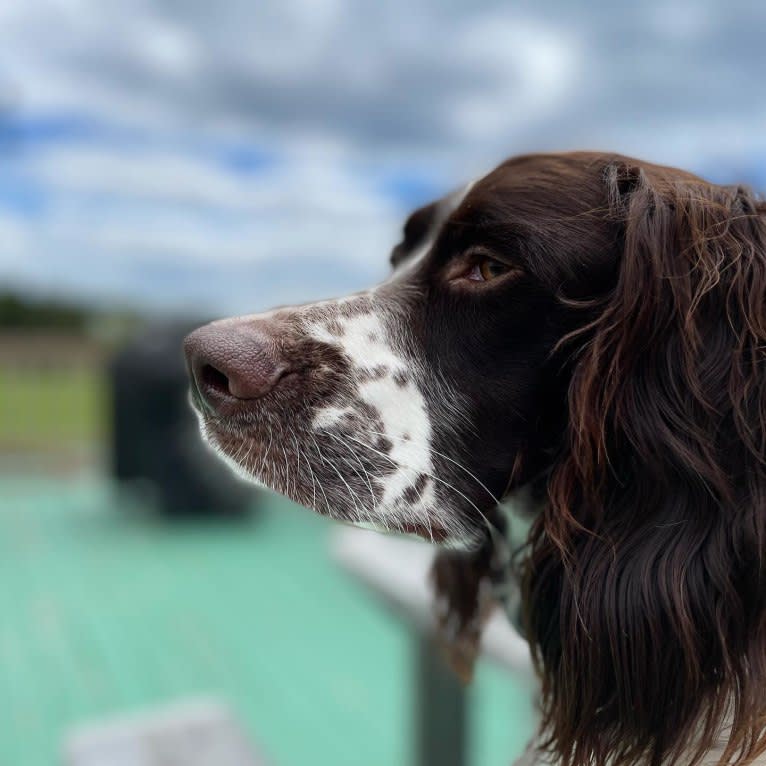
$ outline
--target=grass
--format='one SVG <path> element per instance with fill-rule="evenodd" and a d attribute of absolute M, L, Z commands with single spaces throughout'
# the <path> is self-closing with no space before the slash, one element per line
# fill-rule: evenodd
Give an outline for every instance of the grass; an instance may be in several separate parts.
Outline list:
<path fill-rule="evenodd" d="M 98 370 L 85 367 L 57 368 L 45 370 L 2 367 L 0 371 L 0 451 L 53 451 L 75 446 L 97 443 L 103 439 L 107 423 L 107 391 L 104 377 Z"/>
<path fill-rule="evenodd" d="M 62 739 L 73 724 L 200 694 L 217 694 L 229 700 L 252 736 L 276 766 L 406 766 L 413 750 L 412 667 L 414 648 L 407 629 L 362 588 L 334 566 L 327 554 L 327 539 L 333 525 L 269 494 L 257 516 L 241 522 L 162 523 L 141 501 L 118 493 L 110 483 L 92 479 L 0 479 L 0 596 L 4 605 L 0 628 L 0 706 L 6 721 L 0 732 L 0 763 L 42 766 L 58 762 Z M 518 754 L 533 725 L 529 690 L 492 666 L 482 666 L 472 688 L 472 765 L 501 766 Z"/>

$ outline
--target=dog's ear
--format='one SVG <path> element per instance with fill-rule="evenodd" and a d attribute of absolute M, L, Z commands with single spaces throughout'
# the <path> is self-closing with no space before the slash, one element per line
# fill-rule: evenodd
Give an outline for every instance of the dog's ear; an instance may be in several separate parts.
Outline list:
<path fill-rule="evenodd" d="M 403 228 L 403 238 L 393 249 L 389 259 L 392 266 L 396 269 L 420 252 L 427 250 L 439 228 L 449 214 L 463 197 L 467 189 L 464 187 L 453 191 L 441 198 L 414 210 L 408 217 Z"/>
<path fill-rule="evenodd" d="M 437 223 L 439 208 L 441 201 L 437 200 L 413 211 L 408 217 L 403 228 L 403 238 L 393 249 L 389 259 L 392 266 L 396 268 L 406 261 L 420 248 L 425 245 L 430 233 Z"/>
<path fill-rule="evenodd" d="M 728 411 L 735 422 L 736 432 L 757 456 L 763 455 L 764 442 L 752 442 L 755 432 L 763 436 L 766 412 L 752 396 L 753 375 L 763 360 L 762 340 L 766 335 L 766 206 L 744 187 L 720 187 L 695 178 L 659 173 L 652 179 L 640 168 L 619 163 L 608 168 L 607 183 L 612 216 L 623 233 L 618 282 L 598 321 L 572 385 L 570 402 L 576 432 L 591 455 L 606 457 L 603 453 L 609 439 L 621 436 L 650 467 L 665 471 L 681 459 L 689 459 L 709 487 L 728 483 L 718 470 L 720 463 L 702 435 L 709 432 L 709 415 Z M 655 423 L 659 430 L 646 431 L 639 421 Z M 692 460 L 695 450 L 702 451 L 697 461 Z M 656 460 L 659 445 L 665 449 Z"/>
<path fill-rule="evenodd" d="M 610 225 L 615 229 L 617 279 L 586 326 L 567 340 L 577 349 L 568 398 L 567 443 L 550 476 L 548 505 L 532 527 L 523 582 L 526 628 L 543 680 L 543 724 L 564 764 L 658 763 L 684 755 L 691 764 L 711 747 L 725 722 L 732 726 L 723 762 L 747 758 L 765 748 L 766 708 L 766 476 L 766 229 L 764 206 L 745 188 L 717 186 L 670 170 L 611 165 L 606 175 Z"/>

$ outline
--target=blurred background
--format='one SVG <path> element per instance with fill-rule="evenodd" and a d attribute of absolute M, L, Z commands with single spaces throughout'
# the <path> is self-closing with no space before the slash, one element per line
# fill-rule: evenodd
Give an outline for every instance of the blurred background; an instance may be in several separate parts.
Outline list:
<path fill-rule="evenodd" d="M 610 149 L 684 167 L 719 181 L 766 187 L 766 4 L 739 0 L 679 2 L 417 2 L 129 0 L 28 0 L 0 4 L 0 593 L 4 609 L 0 627 L 0 764 L 57 764 L 73 726 L 202 696 L 226 701 L 248 739 L 276 766 L 415 763 L 418 718 L 414 691 L 417 656 L 412 627 L 340 567 L 328 552 L 332 526 L 274 496 L 250 493 L 201 452 L 185 406 L 178 343 L 185 328 L 213 317 L 345 293 L 381 279 L 406 212 L 487 170 L 508 155 L 534 150 Z M 503 765 L 519 753 L 534 721 L 529 685 L 514 674 L 484 663 L 468 695 L 468 762 Z"/>

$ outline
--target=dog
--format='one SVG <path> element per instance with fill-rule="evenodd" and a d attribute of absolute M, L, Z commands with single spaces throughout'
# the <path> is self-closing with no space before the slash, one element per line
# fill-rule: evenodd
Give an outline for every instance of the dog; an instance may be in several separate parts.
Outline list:
<path fill-rule="evenodd" d="M 421 536 L 444 548 L 434 571 L 445 623 L 456 613 L 461 630 L 475 638 L 480 631 L 482 583 L 501 581 L 506 570 L 519 582 L 521 622 L 541 680 L 541 728 L 523 759 L 572 766 L 610 766 L 630 764 L 766 763 L 766 206 L 746 187 L 716 185 L 690 173 L 613 154 L 581 152 L 516 156 L 474 183 L 412 213 L 391 256 L 392 276 L 379 287 L 348 297 L 215 322 L 192 333 L 185 342 L 193 399 L 205 438 L 239 473 L 333 519 Z M 502 509 L 505 498 L 524 496 L 530 527 L 524 544 L 510 552 Z"/>

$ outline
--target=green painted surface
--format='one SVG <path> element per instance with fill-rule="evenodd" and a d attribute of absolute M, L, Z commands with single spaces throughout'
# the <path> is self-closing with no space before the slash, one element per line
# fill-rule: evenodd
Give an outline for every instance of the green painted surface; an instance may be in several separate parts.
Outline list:
<path fill-rule="evenodd" d="M 327 555 L 328 522 L 270 496 L 262 513 L 245 522 L 162 523 L 136 501 L 116 496 L 113 486 L 97 480 L 4 479 L 0 480 L 0 596 L 3 616 L 0 633 L 0 765 L 39 766 L 58 763 L 62 736 L 72 724 L 199 694 L 217 694 L 229 700 L 254 738 L 276 766 L 399 766 L 411 763 L 412 739 L 411 663 L 415 653 L 406 629 L 363 589 L 335 567 Z M 483 766 L 507 764 L 520 750 L 533 722 L 529 692 L 493 666 L 484 666 L 472 689 L 472 763 Z"/>

